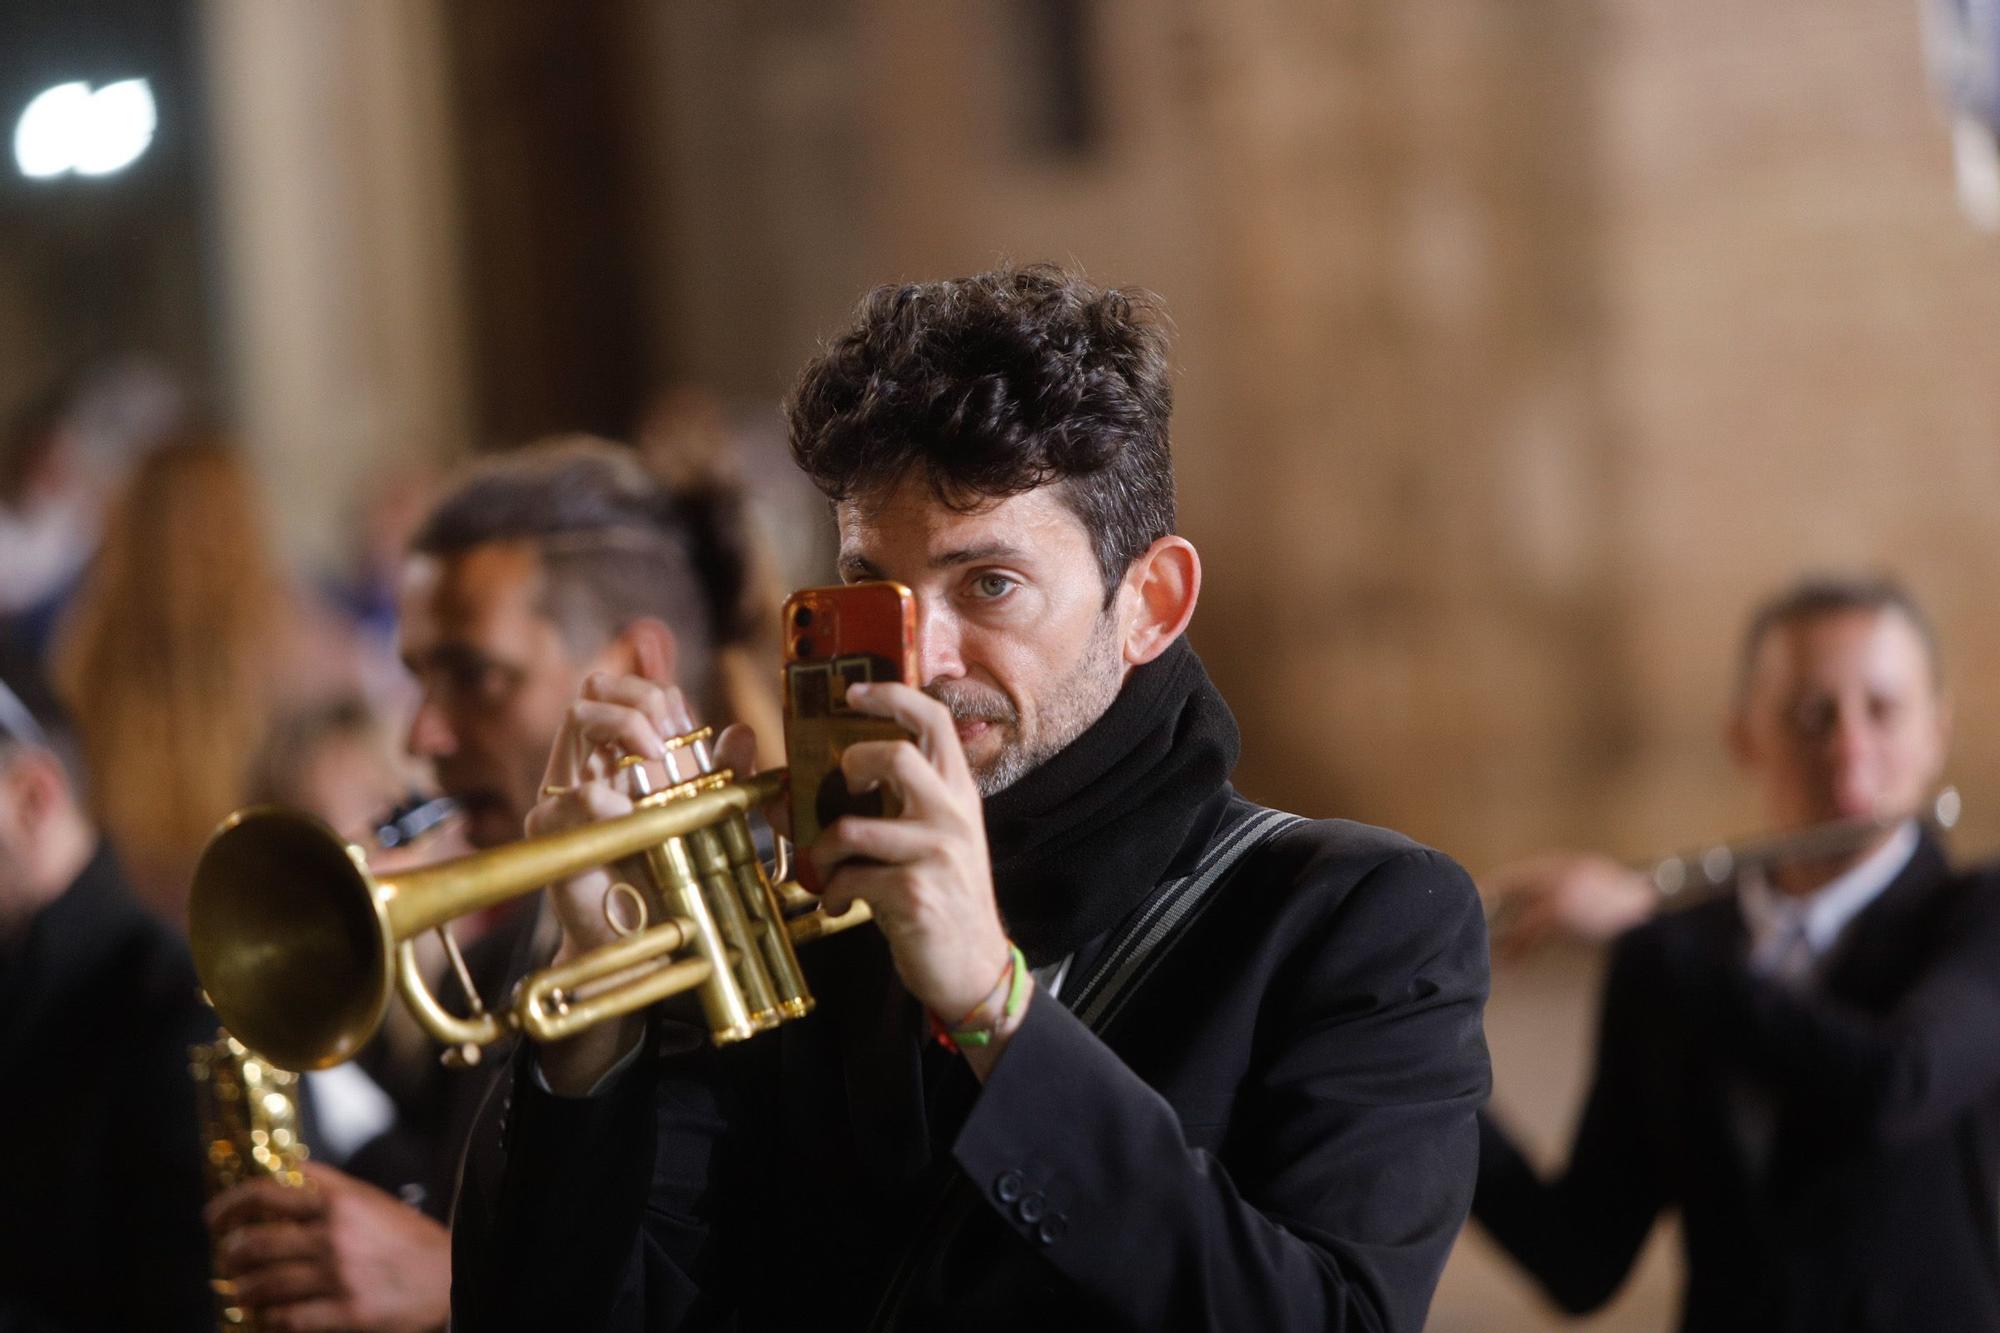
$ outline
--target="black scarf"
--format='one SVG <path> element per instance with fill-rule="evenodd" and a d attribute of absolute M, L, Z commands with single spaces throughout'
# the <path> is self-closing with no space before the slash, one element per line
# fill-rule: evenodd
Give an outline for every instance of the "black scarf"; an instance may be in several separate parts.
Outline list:
<path fill-rule="evenodd" d="M 1034 967 L 1072 953 L 1122 921 L 1165 876 L 1211 798 L 1223 788 L 1239 754 L 1239 736 L 1234 719 L 1184 637 L 1159 657 L 1133 671 L 1106 714 L 1055 756 L 985 803 L 985 821 L 998 900 L 1008 929 Z"/>

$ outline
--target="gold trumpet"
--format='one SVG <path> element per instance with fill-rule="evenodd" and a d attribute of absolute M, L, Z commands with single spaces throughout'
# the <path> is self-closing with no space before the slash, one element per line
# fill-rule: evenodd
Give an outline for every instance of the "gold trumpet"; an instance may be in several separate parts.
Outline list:
<path fill-rule="evenodd" d="M 196 869 L 190 904 L 190 937 L 198 975 L 224 1025 L 252 1050 L 286 1069 L 325 1068 L 352 1057 L 380 1024 L 394 986 L 423 1027 L 468 1063 L 510 1031 L 550 1042 L 684 991 L 696 990 L 715 1042 L 731 1043 L 812 1011 L 813 1003 L 793 946 L 868 921 L 865 903 L 831 918 L 807 890 L 766 873 L 746 816 L 784 791 L 783 769 L 739 779 L 726 769 L 709 772 L 708 728 L 668 741 L 669 758 L 684 748 L 696 761 L 697 775 L 653 792 L 636 757 L 623 761 L 638 788 L 633 812 L 626 815 L 392 875 L 373 875 L 361 853 L 312 816 L 272 806 L 232 814 L 210 840 Z M 525 977 L 502 1013 L 482 1006 L 447 928 L 448 923 L 596 867 L 615 868 L 603 909 L 616 941 Z M 452 1013 L 428 990 L 418 965 L 413 941 L 431 929 L 439 931 L 469 999 L 466 1015 Z"/>

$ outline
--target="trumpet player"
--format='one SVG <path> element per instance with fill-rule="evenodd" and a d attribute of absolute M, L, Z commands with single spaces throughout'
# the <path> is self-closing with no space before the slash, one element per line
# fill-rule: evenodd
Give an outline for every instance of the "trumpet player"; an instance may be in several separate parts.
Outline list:
<path fill-rule="evenodd" d="M 1301 820 L 1252 805 L 1228 784 L 1239 741 L 1229 710 L 1185 639 L 1202 578 L 1196 548 L 1174 532 L 1166 336 L 1148 298 L 1040 266 L 879 290 L 804 373 L 788 407 L 793 454 L 835 507 L 844 579 L 900 581 L 915 593 L 920 681 L 857 687 L 848 702 L 900 725 L 911 739 L 853 744 L 841 761 L 849 789 L 889 788 L 898 816 L 844 816 L 809 850 L 831 909 L 866 902 L 877 924 L 821 942 L 807 961 L 819 1009 L 771 1035 L 716 1049 L 675 1010 L 615 1021 L 517 1055 L 503 1140 L 504 1177 L 490 1228 L 456 1234 L 455 1325 L 464 1329 L 898 1328 L 1417 1329 L 1470 1198 L 1477 1108 L 1486 1094 L 1484 926 L 1468 879 L 1445 858 L 1380 829 Z M 644 681 L 601 676 L 570 709 L 533 823 L 547 830 L 620 813 L 630 802 L 607 778 L 619 757 L 655 757 L 686 720 L 677 699 Z M 558 886 L 563 955 L 581 956 L 607 940 L 601 877 Z M 749 764 L 749 737 L 724 734 L 727 763 Z"/>
<path fill-rule="evenodd" d="M 0 679 L 0 1064 L 9 1082 L 0 1103 L 0 1329 L 213 1329 L 194 1094 L 185 1056 L 190 1043 L 213 1036 L 213 1019 L 202 1004 L 185 946 L 176 933 L 139 905 L 77 797 L 54 704 L 32 680 L 16 674 L 19 691 Z"/>
<path fill-rule="evenodd" d="M 724 474 L 702 475 L 670 490 L 623 446 L 578 436 L 533 444 L 477 465 L 426 517 L 403 564 L 398 596 L 401 655 L 421 691 L 406 747 L 433 766 L 440 786 L 465 814 L 465 835 L 482 849 L 515 840 L 540 795 L 541 769 L 568 705 L 590 672 L 607 672 L 687 691 L 704 705 L 735 716 L 756 708 L 737 683 L 755 677 L 737 666 L 768 622 L 738 490 Z M 446 1229 L 393 1197 L 329 1168 L 313 1165 L 316 1188 L 308 1193 L 254 1181 L 217 1200 L 210 1213 L 222 1238 L 217 1251 L 244 1304 L 273 1327 L 408 1330 L 442 1328 L 447 1320 L 450 1260 Z M 501 922 L 465 951 L 474 986 L 492 1006 L 545 952 L 532 910 Z M 451 1075 L 429 1119 L 450 1159 L 445 1178 L 455 1177 L 489 1080 L 478 1072 Z M 477 1151 L 463 1167 L 462 1187 L 474 1201 L 462 1226 L 480 1226 L 485 1168 Z"/>
<path fill-rule="evenodd" d="M 1574 1313 L 1594 1309 L 1617 1291 L 1659 1213 L 1679 1210 L 1684 1244 L 1683 1329 L 1971 1330 L 2000 1328 L 2000 1268 L 1994 1263 L 2000 1196 L 2000 887 L 1989 877 L 1955 875 L 1935 837 L 1916 817 L 1940 782 L 1951 721 L 1934 631 L 1909 593 L 1890 580 L 1811 579 L 1782 592 L 1755 613 L 1745 634 L 1727 737 L 1776 830 L 1880 821 L 1847 847 L 1744 870 L 1720 897 L 1661 914 L 1656 890 L 1640 873 L 1586 854 L 1549 856 L 1499 874 L 1489 887 L 1524 906 L 1516 920 L 1527 933 L 1616 938 L 1604 988 L 1594 1076 L 1568 1161 L 1554 1179 L 1540 1178 L 1495 1119 L 1484 1118 L 1475 1216 L 1558 1304 Z"/>

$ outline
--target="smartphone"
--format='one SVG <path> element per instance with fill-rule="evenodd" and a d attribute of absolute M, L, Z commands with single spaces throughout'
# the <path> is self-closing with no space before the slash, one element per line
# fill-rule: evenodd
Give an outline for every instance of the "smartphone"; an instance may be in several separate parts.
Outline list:
<path fill-rule="evenodd" d="M 794 845 L 810 848 L 825 827 L 844 815 L 894 816 L 894 801 L 883 791 L 850 792 L 839 767 L 846 747 L 865 740 L 908 739 L 910 734 L 894 722 L 853 711 L 845 695 L 852 684 L 882 681 L 917 683 L 915 603 L 908 587 L 883 581 L 799 590 L 783 606 L 785 732 Z M 809 890 L 821 890 L 809 861 L 799 858 L 799 878 Z"/>

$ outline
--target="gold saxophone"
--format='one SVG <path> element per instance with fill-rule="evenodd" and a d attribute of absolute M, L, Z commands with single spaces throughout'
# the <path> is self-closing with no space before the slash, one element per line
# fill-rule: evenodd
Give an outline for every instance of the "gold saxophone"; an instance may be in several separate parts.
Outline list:
<path fill-rule="evenodd" d="M 309 1154 L 299 1134 L 298 1074 L 267 1063 L 224 1030 L 215 1041 L 190 1046 L 190 1060 L 203 1136 L 205 1176 L 209 1198 L 251 1178 L 270 1178 L 287 1187 L 304 1187 L 303 1165 Z M 233 1303 L 233 1289 L 226 1279 L 215 1280 L 220 1330 L 255 1329 L 256 1316 Z"/>

